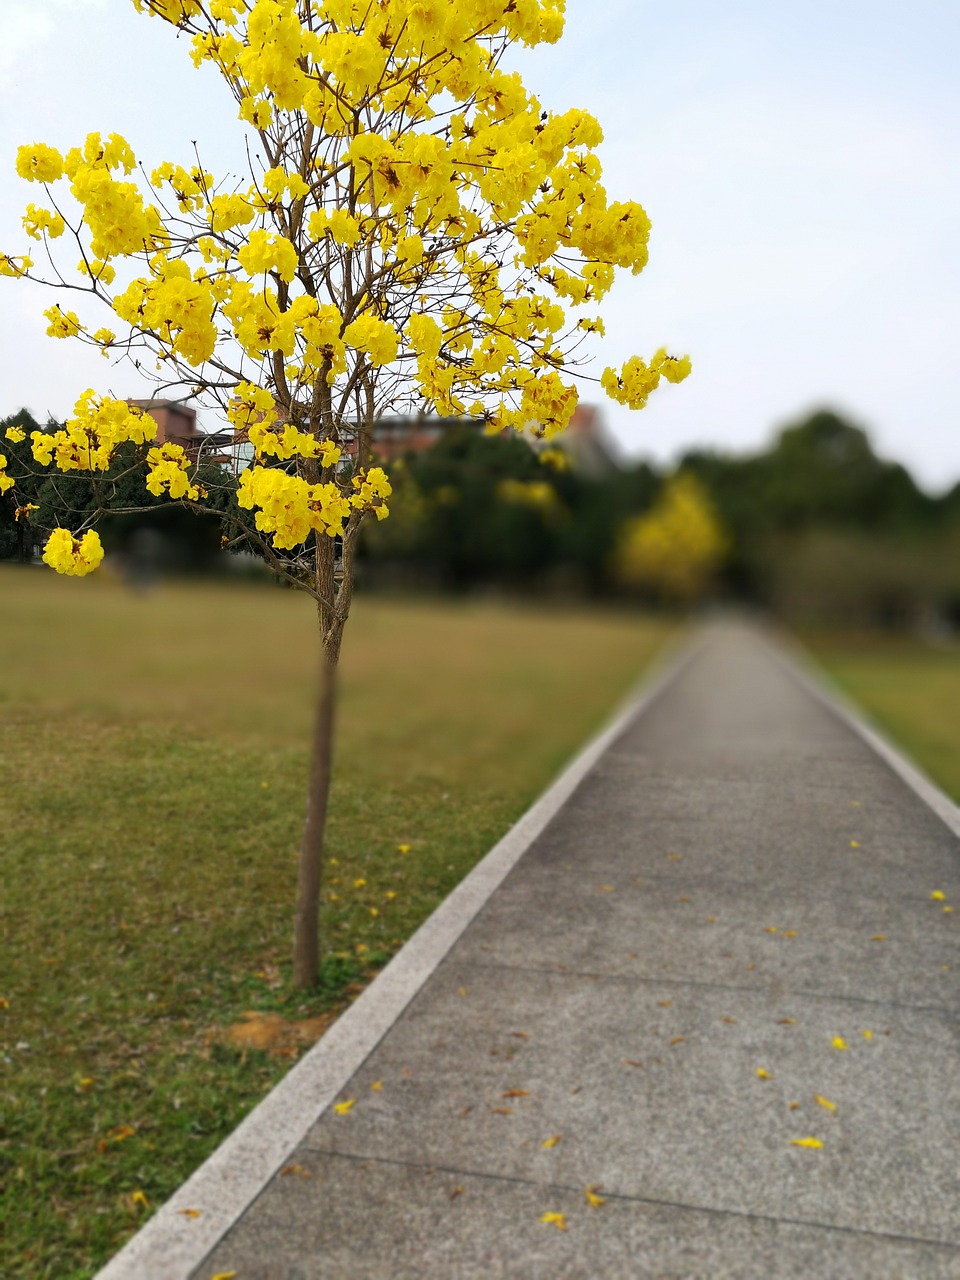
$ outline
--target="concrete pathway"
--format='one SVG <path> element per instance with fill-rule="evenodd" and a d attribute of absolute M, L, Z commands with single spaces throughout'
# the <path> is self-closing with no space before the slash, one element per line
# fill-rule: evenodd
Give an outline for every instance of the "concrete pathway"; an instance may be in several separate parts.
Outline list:
<path fill-rule="evenodd" d="M 728 625 L 716 628 L 659 697 L 609 747 L 340 1091 L 345 1113 L 328 1108 L 242 1216 L 190 1275 L 200 1280 L 235 1271 L 237 1280 L 429 1280 L 452 1277 L 584 1278 L 950 1278 L 960 1277 L 960 1083 L 956 1038 L 959 914 L 945 912 L 935 890 L 960 907 L 958 837 L 846 723 L 812 694 L 786 660 L 755 632 Z"/>

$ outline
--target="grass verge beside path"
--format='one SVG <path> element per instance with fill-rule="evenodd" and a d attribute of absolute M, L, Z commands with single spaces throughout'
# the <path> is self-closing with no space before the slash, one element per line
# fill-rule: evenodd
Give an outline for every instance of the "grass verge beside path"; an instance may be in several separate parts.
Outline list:
<path fill-rule="evenodd" d="M 912 639 L 816 634 L 803 637 L 810 651 L 837 685 L 955 801 L 960 804 L 960 644 L 937 649 Z"/>
<path fill-rule="evenodd" d="M 0 566 L 0 774 L 0 926 L 0 1275 L 41 1280 L 79 1280 L 92 1274 L 213 1149 L 522 812 L 623 696 L 666 637 L 668 626 L 626 614 L 359 600 L 347 631 L 322 926 L 328 949 L 322 988 L 307 1000 L 290 991 L 288 966 L 297 843 L 304 803 L 315 635 L 310 601 L 276 587 L 202 583 L 169 585 L 136 597 L 103 576 L 81 582 Z"/>

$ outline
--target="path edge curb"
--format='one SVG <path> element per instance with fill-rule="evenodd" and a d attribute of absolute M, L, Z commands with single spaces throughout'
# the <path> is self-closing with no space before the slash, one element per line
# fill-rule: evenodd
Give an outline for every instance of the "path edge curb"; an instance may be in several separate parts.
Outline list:
<path fill-rule="evenodd" d="M 506 877 L 608 748 L 652 706 L 696 656 L 706 640 L 703 627 L 686 628 L 663 648 L 615 713 L 530 807 L 431 914 L 350 1007 L 141 1228 L 96 1274 L 93 1280 L 188 1280 L 257 1197 L 324 1111 L 404 1011 Z"/>
<path fill-rule="evenodd" d="M 960 808 L 915 764 L 900 750 L 872 720 L 833 680 L 813 656 L 793 637 L 768 634 L 767 639 L 771 648 L 784 667 L 814 698 L 842 721 L 882 759 L 887 765 L 944 823 L 953 834 L 960 839 Z"/>

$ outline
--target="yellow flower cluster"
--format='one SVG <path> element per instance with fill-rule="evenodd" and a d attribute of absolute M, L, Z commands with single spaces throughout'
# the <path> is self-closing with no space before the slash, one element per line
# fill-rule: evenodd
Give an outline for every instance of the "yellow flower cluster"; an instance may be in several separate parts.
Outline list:
<path fill-rule="evenodd" d="M 399 347 L 399 337 L 393 326 L 371 315 L 364 315 L 347 326 L 343 333 L 344 342 L 358 350 L 367 353 L 372 365 L 376 366 L 389 364 L 396 359 Z"/>
<path fill-rule="evenodd" d="M 657 387 L 662 377 L 672 383 L 678 383 L 688 376 L 691 370 L 691 362 L 688 356 L 677 358 L 668 355 L 662 347 L 656 352 L 648 366 L 640 357 L 632 357 L 623 365 L 619 374 L 614 369 L 608 368 L 602 373 L 601 384 L 608 395 L 616 401 L 637 410 L 644 406 L 650 393 Z"/>
<path fill-rule="evenodd" d="M 253 230 L 249 235 L 247 242 L 239 251 L 238 258 L 240 264 L 248 274 L 255 276 L 268 272 L 274 272 L 285 282 L 289 284 L 293 279 L 296 271 L 298 260 L 296 249 L 284 236 L 270 235 L 266 230 Z"/>
<path fill-rule="evenodd" d="M 392 488 L 383 469 L 379 467 L 373 467 L 354 476 L 352 482 L 355 491 L 349 498 L 350 505 L 358 511 L 373 510 L 378 520 L 386 518 L 388 514 L 386 499 L 392 494 Z"/>
<path fill-rule="evenodd" d="M 28 181 L 37 181 L 45 184 L 59 180 L 63 173 L 63 159 L 59 151 L 42 143 L 18 147 L 15 164 L 17 175 Z"/>
<path fill-rule="evenodd" d="M 578 392 L 576 386 L 564 384 L 556 372 L 552 371 L 538 378 L 531 378 L 524 384 L 519 409 L 512 414 L 505 414 L 503 419 L 521 431 L 533 425 L 545 438 L 550 439 L 565 430 L 576 408 L 578 401 Z"/>
<path fill-rule="evenodd" d="M 344 533 L 344 523 L 350 515 L 351 506 L 335 483 L 311 484 L 301 478 L 276 469 L 253 465 L 241 473 L 238 494 L 238 503 L 242 508 L 256 510 L 255 522 L 258 530 L 272 535 L 273 545 L 279 549 L 291 549 L 303 543 L 312 531 L 332 537 Z"/>
<path fill-rule="evenodd" d="M 57 238 L 63 234 L 66 225 L 62 215 L 49 210 L 39 208 L 31 203 L 27 207 L 23 222 L 24 229 L 31 238 L 41 240 L 44 234 L 52 238 Z"/>
<path fill-rule="evenodd" d="M 46 330 L 47 335 L 58 338 L 64 338 L 76 336 L 82 329 L 79 319 L 73 311 L 63 312 L 58 304 L 44 312 L 44 316 L 50 321 Z"/>
<path fill-rule="evenodd" d="M 190 462 L 181 446 L 169 442 L 149 450 L 147 457 L 149 469 L 146 480 L 147 490 L 157 496 L 161 496 L 165 491 L 171 499 L 187 498 L 196 501 L 200 496 L 200 487 L 191 484 L 188 477 Z"/>
<path fill-rule="evenodd" d="M 122 401 L 97 396 L 93 389 L 87 389 L 75 405 L 75 416 L 67 421 L 64 427 L 54 432 L 31 432 L 33 458 L 40 464 L 46 466 L 54 463 L 59 470 L 107 470 L 118 445 L 128 441 L 143 444 L 156 436 L 156 424 L 150 416 Z"/>
<path fill-rule="evenodd" d="M 33 261 L 27 256 L 23 255 L 15 257 L 0 253 L 0 276 L 4 276 L 16 278 L 23 276 L 33 265 Z"/>
<path fill-rule="evenodd" d="M 2 494 L 14 486 L 14 479 L 6 473 L 8 463 L 6 455 L 0 454 L 0 494 Z M 6 434 L 10 435 L 9 430 Z"/>
<path fill-rule="evenodd" d="M 138 278 L 132 281 L 125 291 L 114 299 L 114 312 L 133 327 L 156 333 L 165 347 L 195 367 L 212 357 L 217 341 L 217 329 L 212 317 L 215 309 L 215 300 L 209 283 L 204 278 L 194 279 L 188 264 L 181 259 L 169 259 L 160 253 L 151 260 L 152 279 Z"/>
<path fill-rule="evenodd" d="M 96 569 L 102 560 L 104 552 L 98 534 L 93 530 L 88 530 L 81 539 L 77 539 L 69 530 L 62 528 L 55 528 L 45 544 L 42 560 L 59 574 L 73 576 L 84 576 Z"/>
<path fill-rule="evenodd" d="M 299 430 L 293 423 L 281 420 L 273 396 L 266 390 L 245 382 L 238 385 L 237 393 L 227 409 L 227 416 L 236 430 L 245 432 L 259 455 L 272 456 L 284 461 L 294 457 L 319 459 L 322 467 L 335 466 L 341 455 L 341 449 L 330 440 L 322 440 Z"/>

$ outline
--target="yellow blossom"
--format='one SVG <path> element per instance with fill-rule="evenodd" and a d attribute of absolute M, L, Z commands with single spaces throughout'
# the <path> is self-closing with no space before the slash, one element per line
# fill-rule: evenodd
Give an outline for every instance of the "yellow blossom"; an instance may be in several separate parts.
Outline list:
<path fill-rule="evenodd" d="M 43 313 L 50 322 L 45 332 L 50 336 L 60 338 L 74 337 L 80 332 L 82 327 L 78 317 L 71 311 L 63 312 L 57 304 Z"/>
<path fill-rule="evenodd" d="M 63 234 L 66 225 L 62 216 L 58 213 L 49 210 L 37 208 L 34 204 L 28 204 L 23 220 L 24 228 L 31 237 L 37 240 L 41 240 L 44 234 L 51 238 L 57 238 Z"/>
<path fill-rule="evenodd" d="M 71 576 L 84 576 L 97 568 L 103 558 L 103 550 L 98 534 L 93 530 L 89 530 L 78 540 L 68 529 L 56 528 L 51 534 L 45 545 L 42 560 L 59 574 Z"/>
<path fill-rule="evenodd" d="M 6 276 L 16 278 L 23 276 L 33 265 L 33 261 L 27 256 L 23 255 L 15 257 L 0 253 L 0 276 Z"/>
<path fill-rule="evenodd" d="M 56 149 L 40 143 L 19 147 L 16 156 L 16 171 L 19 176 L 29 181 L 38 181 L 44 183 L 56 182 L 63 175 L 63 158 Z"/>
<path fill-rule="evenodd" d="M 565 1215 L 561 1213 L 551 1212 L 547 1212 L 540 1216 L 540 1222 L 549 1225 L 553 1226 L 562 1231 L 567 1231 L 567 1225 Z"/>

